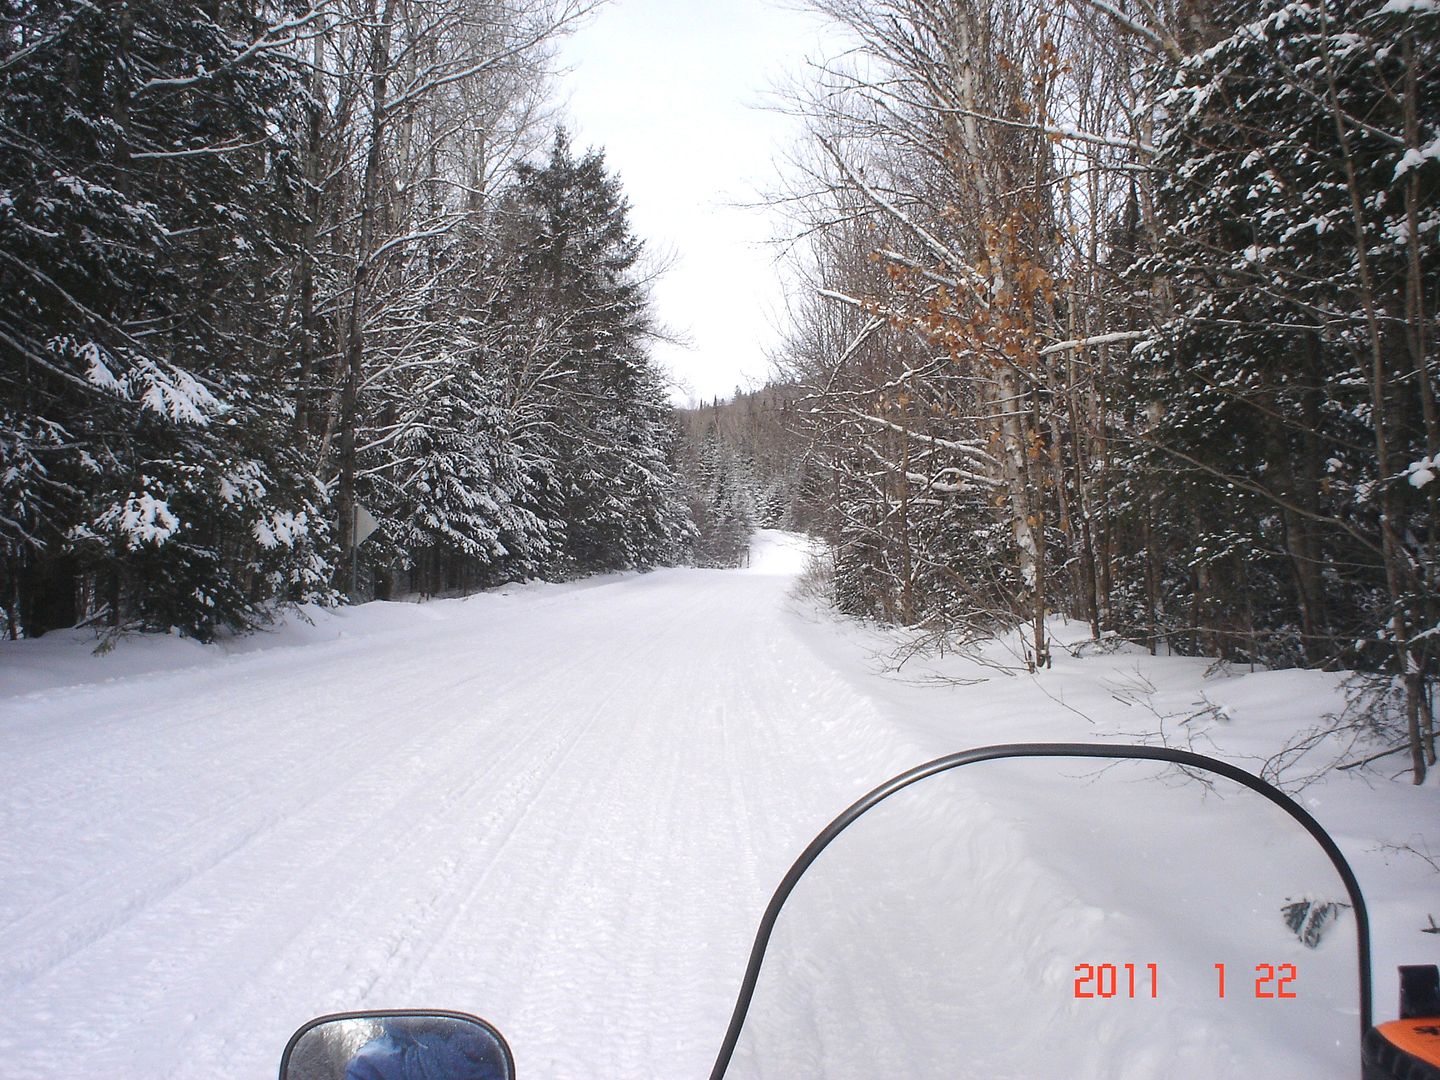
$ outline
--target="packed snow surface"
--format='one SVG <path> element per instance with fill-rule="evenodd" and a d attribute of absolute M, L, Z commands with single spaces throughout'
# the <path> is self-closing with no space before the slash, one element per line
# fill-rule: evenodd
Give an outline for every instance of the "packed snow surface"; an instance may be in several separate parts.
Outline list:
<path fill-rule="evenodd" d="M 900 769 L 967 746 L 1020 741 L 1184 741 L 1255 770 L 1339 700 L 1334 675 L 1213 670 L 1205 661 L 1082 647 L 1083 629 L 1056 627 L 1078 644 L 1037 677 L 1021 673 L 1001 642 L 976 659 L 919 652 L 897 669 L 894 633 L 835 619 L 795 588 L 807 545 L 796 537 L 762 533 L 743 572 L 669 570 L 418 604 L 368 604 L 208 648 L 170 637 L 124 641 L 104 656 L 79 634 L 4 644 L 0 668 L 0 1077 L 271 1078 L 290 1031 L 328 1011 L 432 1006 L 479 1013 L 506 1032 L 523 1077 L 706 1077 L 726 1026 L 756 925 L 772 890 L 809 839 L 849 802 Z M 1323 856 L 1271 806 L 1226 783 L 1209 785 L 1154 766 L 1012 762 L 933 777 L 882 805 L 823 854 L 780 919 L 733 1075 L 1132 1078 L 1187 1076 L 1354 1077 L 1357 1030 L 1353 911 L 1338 907 L 1313 949 L 1284 924 L 1285 904 L 1347 901 Z M 1436 909 L 1437 791 L 1390 780 L 1402 759 L 1303 783 L 1338 748 L 1325 741 L 1274 762 L 1303 805 L 1335 833 L 1367 891 L 1376 938 L 1377 1016 L 1393 1008 L 1395 963 L 1436 961 L 1437 936 L 1419 933 Z"/>

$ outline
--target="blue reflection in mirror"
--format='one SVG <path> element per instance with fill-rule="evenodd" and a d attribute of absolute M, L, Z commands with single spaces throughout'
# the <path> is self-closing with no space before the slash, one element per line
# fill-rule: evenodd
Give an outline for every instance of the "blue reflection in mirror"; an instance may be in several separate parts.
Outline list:
<path fill-rule="evenodd" d="M 280 1080 L 514 1080 L 513 1057 L 501 1034 L 486 1022 L 464 1013 L 407 1011 L 386 1013 L 368 1012 L 321 1017 L 306 1024 L 290 1039 L 281 1062 Z"/>

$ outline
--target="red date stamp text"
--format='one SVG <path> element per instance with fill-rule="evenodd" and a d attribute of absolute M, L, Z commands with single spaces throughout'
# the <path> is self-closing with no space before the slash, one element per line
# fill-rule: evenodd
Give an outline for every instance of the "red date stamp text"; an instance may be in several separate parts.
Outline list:
<path fill-rule="evenodd" d="M 1093 964 L 1082 963 L 1074 965 L 1073 997 L 1077 999 L 1155 999 L 1160 996 L 1161 980 L 1158 964 L 1110 963 Z M 1294 999 L 1298 997 L 1297 986 L 1299 975 L 1296 965 L 1291 963 L 1262 963 L 1254 965 L 1253 970 L 1230 978 L 1225 963 L 1214 963 L 1216 997 L 1223 999 L 1230 996 L 1250 996 L 1256 999 Z"/>

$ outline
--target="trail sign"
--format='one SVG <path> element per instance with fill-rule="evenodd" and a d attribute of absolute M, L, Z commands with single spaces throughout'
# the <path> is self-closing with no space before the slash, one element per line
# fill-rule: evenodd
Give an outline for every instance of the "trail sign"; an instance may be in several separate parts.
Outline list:
<path fill-rule="evenodd" d="M 379 528 L 379 522 L 364 506 L 356 502 L 354 506 L 354 521 L 352 547 L 357 547 Z"/>

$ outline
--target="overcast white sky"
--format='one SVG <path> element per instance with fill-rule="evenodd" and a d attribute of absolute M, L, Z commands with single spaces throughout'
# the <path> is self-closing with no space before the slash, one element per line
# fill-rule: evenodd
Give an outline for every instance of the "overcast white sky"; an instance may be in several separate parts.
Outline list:
<path fill-rule="evenodd" d="M 673 254 L 673 266 L 653 290 L 658 320 L 689 339 L 689 347 L 655 346 L 655 357 L 673 374 L 676 402 L 730 395 L 736 387 L 763 383 L 767 373 L 765 350 L 776 341 L 775 321 L 782 291 L 772 249 L 764 245 L 780 227 L 766 211 L 733 206 L 756 201 L 758 191 L 774 187 L 774 164 L 794 137 L 794 122 L 762 107 L 776 84 L 820 51 L 821 24 L 816 17 L 763 0 L 611 0 L 562 46 L 561 62 L 572 69 L 560 82 L 566 120 L 577 148 L 603 146 L 609 171 L 619 174 L 630 203 L 632 224 L 652 252 Z"/>

